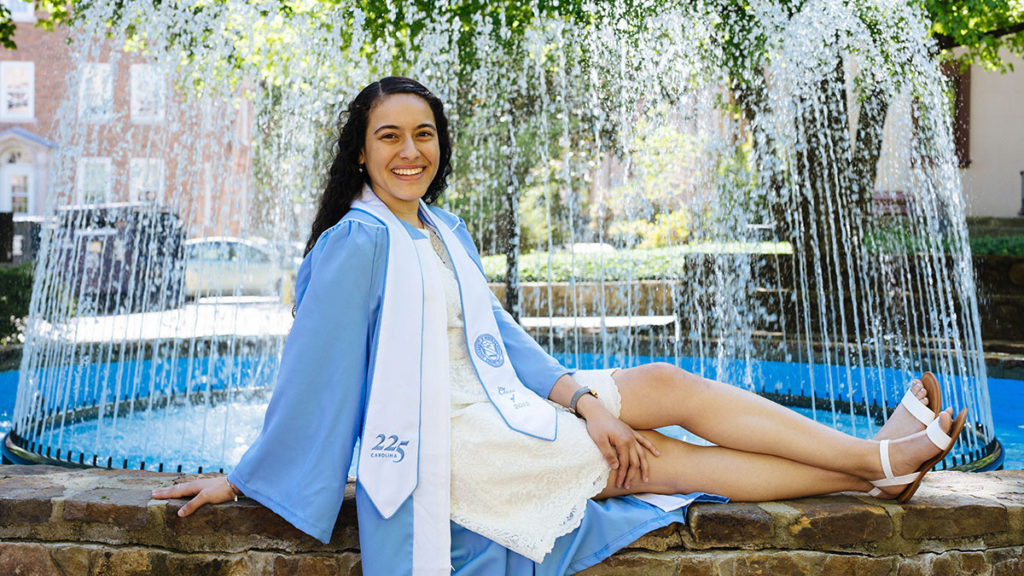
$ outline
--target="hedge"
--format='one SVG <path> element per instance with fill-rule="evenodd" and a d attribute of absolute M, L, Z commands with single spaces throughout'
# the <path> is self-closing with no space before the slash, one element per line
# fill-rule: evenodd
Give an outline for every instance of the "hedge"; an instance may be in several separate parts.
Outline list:
<path fill-rule="evenodd" d="M 551 253 L 549 277 L 549 256 L 547 252 L 524 253 L 520 258 L 520 280 L 526 282 L 567 281 L 571 278 L 582 281 L 648 280 L 681 277 L 684 269 L 694 256 L 713 254 L 792 254 L 791 244 L 784 242 L 772 242 L 752 243 L 733 242 L 729 243 L 707 243 L 655 249 L 611 250 L 604 252 L 583 252 L 572 255 L 567 252 Z M 1024 256 L 1024 236 L 1005 236 L 1001 237 L 970 237 L 972 255 L 999 255 Z M 505 255 L 491 255 L 482 258 L 485 273 L 489 282 L 505 282 L 506 266 Z"/>
<path fill-rule="evenodd" d="M 972 254 L 977 255 L 997 255 L 1024 256 L 1024 236 L 995 236 L 991 237 L 971 237 L 970 242 Z"/>
<path fill-rule="evenodd" d="M 24 319 L 28 316 L 32 290 L 34 263 L 31 262 L 19 265 L 0 265 L 0 346 L 19 342 L 23 340 Z"/>
<path fill-rule="evenodd" d="M 667 248 L 622 250 L 610 250 L 602 252 L 584 252 L 573 255 L 567 252 L 555 252 L 550 255 L 550 280 L 555 281 L 566 281 L 571 277 L 581 281 L 648 280 L 681 276 L 687 262 L 701 256 L 720 254 L 792 254 L 791 244 L 784 242 L 726 242 L 690 244 Z M 546 251 L 520 255 L 520 280 L 526 282 L 543 282 L 549 280 L 549 255 Z M 485 274 L 489 282 L 505 282 L 506 260 L 503 254 L 482 257 Z"/>

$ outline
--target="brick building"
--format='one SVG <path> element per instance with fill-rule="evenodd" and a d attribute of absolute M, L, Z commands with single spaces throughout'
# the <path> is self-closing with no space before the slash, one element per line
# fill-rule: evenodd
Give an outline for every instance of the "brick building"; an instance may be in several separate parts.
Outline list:
<path fill-rule="evenodd" d="M 0 0 L 10 11 L 16 24 L 17 50 L 0 52 L 0 212 L 14 212 L 15 219 L 45 216 L 58 206 L 120 202 L 154 203 L 161 209 L 179 213 L 190 236 L 238 234 L 248 203 L 250 166 L 249 107 L 219 111 L 218 119 L 209 123 L 210 110 L 190 111 L 174 88 L 166 71 L 137 54 L 123 51 L 111 41 L 95 40 L 91 46 L 69 46 L 67 30 L 48 32 L 34 25 L 47 15 L 23 0 Z"/>

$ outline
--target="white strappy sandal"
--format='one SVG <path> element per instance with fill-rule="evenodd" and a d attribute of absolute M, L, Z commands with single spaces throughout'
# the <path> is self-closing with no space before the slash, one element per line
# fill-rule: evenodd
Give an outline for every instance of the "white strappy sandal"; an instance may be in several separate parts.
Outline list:
<path fill-rule="evenodd" d="M 966 423 L 967 410 L 963 408 L 953 421 L 949 435 L 940 428 L 940 420 L 936 416 L 929 422 L 926 428 L 927 437 L 935 446 L 941 450 L 940 454 L 925 462 L 915 472 L 899 476 L 894 476 L 891 464 L 889 449 L 890 439 L 880 441 L 879 446 L 880 459 L 885 478 L 870 483 L 875 487 L 867 493 L 873 497 L 877 497 L 885 493 L 880 488 L 907 485 L 897 498 L 897 502 L 904 503 L 913 496 L 927 472 L 949 453 Z"/>

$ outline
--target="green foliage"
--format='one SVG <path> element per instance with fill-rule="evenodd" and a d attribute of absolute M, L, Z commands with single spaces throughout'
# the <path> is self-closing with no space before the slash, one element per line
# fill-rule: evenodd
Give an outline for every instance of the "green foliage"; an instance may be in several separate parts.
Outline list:
<path fill-rule="evenodd" d="M 691 219 L 688 211 L 682 209 L 671 212 L 655 214 L 653 223 L 645 219 L 623 220 L 616 220 L 609 226 L 608 235 L 623 245 L 630 246 L 635 246 L 642 249 L 676 246 L 684 243 L 689 239 Z"/>
<path fill-rule="evenodd" d="M 0 266 L 0 346 L 23 341 L 24 320 L 28 316 L 32 291 L 33 275 L 33 263 L 28 263 L 17 266 L 5 265 Z"/>
<path fill-rule="evenodd" d="M 351 8 L 359 8 L 366 16 L 364 50 L 372 50 L 377 40 L 385 37 L 402 39 L 400 48 L 414 48 L 430 17 L 437 17 L 438 8 L 429 0 L 400 1 L 390 0 L 264 0 L 254 2 L 260 22 L 244 21 L 218 29 L 197 30 L 187 27 L 172 32 L 176 44 L 187 57 L 194 56 L 200 48 L 226 34 L 241 43 L 271 22 L 320 15 L 323 30 L 349 37 L 352 29 Z M 1024 53 L 1024 35 L 1019 33 L 1024 22 L 1024 6 L 1021 2 L 1002 0 L 906 0 L 923 7 L 932 22 L 931 32 L 939 41 L 939 48 L 966 47 L 962 62 L 977 62 L 994 69 L 1005 70 L 1008 66 L 999 56 L 999 49 L 1004 46 L 1019 54 Z M 512 33 L 507 41 L 514 42 L 539 17 L 557 17 L 581 23 L 593 23 L 602 17 L 602 11 L 580 0 L 501 0 L 456 0 L 446 7 L 445 17 L 456 18 L 463 33 L 458 43 L 463 65 L 471 69 L 477 56 L 469 33 L 485 19 L 496 25 L 504 22 Z M 758 21 L 751 3 L 743 0 L 710 0 L 703 9 L 716 32 L 714 44 L 708 46 L 709 54 L 716 54 L 734 71 L 752 70 L 760 68 L 766 31 L 757 28 Z M 52 15 L 38 24 L 44 27 L 73 24 L 75 15 L 98 0 L 45 0 L 37 4 Z M 629 0 L 621 3 L 619 15 L 627 26 L 643 26 L 646 17 L 669 5 L 688 4 L 675 1 L 656 2 Z M 154 6 L 179 11 L 183 17 L 225 13 L 226 0 L 208 0 L 184 3 L 150 0 Z M 109 6 L 110 26 L 133 33 L 130 0 L 99 0 Z M 13 50 L 15 27 L 6 8 L 0 6 L 0 44 Z M 777 4 L 790 14 L 800 10 L 805 2 L 797 0 L 778 0 Z M 866 13 L 879 8 L 870 2 L 860 2 Z M 394 57 L 401 60 L 403 49 L 397 49 Z M 733 80 L 743 80 L 744 74 L 733 74 Z M 865 22 L 870 27 L 873 21 L 868 17 Z"/>
<path fill-rule="evenodd" d="M 1024 236 L 1002 236 L 1000 237 L 970 237 L 970 244 L 973 255 L 996 255 L 1019 256 L 1024 257 Z"/>
<path fill-rule="evenodd" d="M 6 6 L 0 4 L 0 44 L 7 49 L 12 50 L 16 50 L 16 45 L 13 40 L 13 36 L 16 29 L 16 24 L 12 21 L 10 13 Z"/>
<path fill-rule="evenodd" d="M 564 282 L 572 279 L 583 281 L 649 280 L 681 277 L 686 268 L 694 265 L 695 259 L 717 254 L 792 254 L 791 244 L 784 242 L 711 242 L 663 248 L 586 252 L 574 254 L 562 251 L 552 253 L 536 252 L 522 255 L 520 261 L 520 280 L 526 282 Z M 485 274 L 489 282 L 501 282 L 505 280 L 505 259 L 503 255 L 491 255 L 482 259 Z"/>
<path fill-rule="evenodd" d="M 917 254 L 939 252 L 955 252 L 961 244 L 954 239 L 946 236 L 934 236 L 913 229 L 909 223 L 896 221 L 881 225 L 865 236 L 865 243 L 870 252 L 886 254 Z M 1024 235 L 988 236 L 969 235 L 968 241 L 972 255 L 997 255 L 1024 256 Z"/>
<path fill-rule="evenodd" d="M 622 144 L 621 155 L 629 159 L 628 167 L 619 184 L 605 191 L 602 201 L 591 208 L 591 226 L 595 228 L 604 227 L 604 232 L 596 235 L 601 238 L 607 238 L 617 246 L 624 247 L 657 248 L 685 243 L 690 235 L 691 217 L 688 206 L 701 174 L 701 165 L 696 161 L 700 156 L 695 136 L 683 132 L 669 119 L 673 113 L 671 106 L 645 110 L 643 117 L 630 128 L 631 135 Z"/>
<path fill-rule="evenodd" d="M 991 69 L 1004 72 L 1012 69 L 1012 65 L 1004 61 L 999 53 L 1001 47 L 1019 55 L 1024 53 L 1024 3 L 1012 0 L 923 0 L 922 3 L 932 22 L 931 33 L 939 42 L 939 47 L 946 51 L 946 57 L 953 58 L 952 48 L 964 47 L 963 54 L 957 59 L 963 66 L 976 63 Z"/>

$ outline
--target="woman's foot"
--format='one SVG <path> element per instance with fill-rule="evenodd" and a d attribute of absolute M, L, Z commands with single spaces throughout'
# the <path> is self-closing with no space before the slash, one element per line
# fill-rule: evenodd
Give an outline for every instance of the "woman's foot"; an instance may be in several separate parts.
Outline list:
<path fill-rule="evenodd" d="M 879 431 L 872 439 L 878 440 L 902 438 L 924 430 L 926 425 L 913 415 L 901 401 Z M 934 410 L 928 390 L 921 380 L 912 380 L 909 392 L 927 408 Z M 936 383 L 932 389 L 940 393 Z"/>
<path fill-rule="evenodd" d="M 890 468 L 888 474 L 895 477 L 910 476 L 907 482 L 889 486 L 877 480 L 887 477 L 887 473 L 881 460 L 880 456 L 876 455 L 876 469 L 872 472 L 881 492 L 877 497 L 887 499 L 899 497 L 908 486 L 913 482 L 923 465 L 943 452 L 943 448 L 938 447 L 925 430 L 920 430 L 920 424 L 909 415 L 907 416 L 917 425 L 918 431 L 905 437 L 889 441 L 887 449 L 882 452 L 887 452 Z M 952 408 L 939 412 L 937 428 L 944 434 L 949 434 L 953 425 Z"/>

